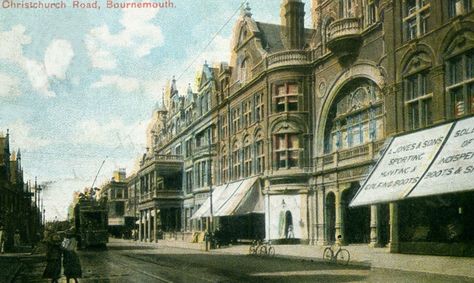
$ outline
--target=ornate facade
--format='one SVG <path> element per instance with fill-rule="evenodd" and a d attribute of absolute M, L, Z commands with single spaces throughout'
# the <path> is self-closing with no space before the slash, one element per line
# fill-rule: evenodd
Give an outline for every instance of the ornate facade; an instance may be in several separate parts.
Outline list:
<path fill-rule="evenodd" d="M 341 234 L 343 243 L 367 243 L 374 247 L 389 245 L 393 251 L 399 251 L 403 241 L 413 241 L 399 236 L 405 229 L 399 218 L 410 211 L 409 204 L 395 203 L 349 208 L 349 203 L 364 181 L 388 137 L 472 115 L 474 110 L 473 81 L 473 1 L 411 0 L 407 1 L 369 0 L 311 1 L 312 30 L 304 27 L 304 1 L 283 0 L 281 6 L 281 25 L 256 22 L 247 6 L 234 26 L 231 61 L 212 67 L 205 63 L 197 80 L 196 93 L 189 87 L 186 94 L 179 95 L 174 78 L 165 91 L 164 100 L 157 111 L 149 132 L 149 149 L 143 160 L 151 158 L 172 161 L 174 173 L 179 174 L 181 186 L 172 199 L 179 207 L 179 229 L 190 231 L 213 229 L 212 224 L 229 226 L 241 238 L 265 237 L 274 240 L 288 241 L 292 238 L 314 244 L 326 244 L 335 240 Z M 239 214 L 239 207 L 232 209 L 214 208 L 208 203 L 223 201 L 226 192 L 254 180 L 259 194 L 254 195 L 253 210 L 246 209 L 246 215 Z M 243 203 L 248 201 L 227 196 L 226 201 Z M 433 239 L 425 238 L 426 242 L 435 243 Z M 160 168 L 169 165 L 157 163 Z"/>

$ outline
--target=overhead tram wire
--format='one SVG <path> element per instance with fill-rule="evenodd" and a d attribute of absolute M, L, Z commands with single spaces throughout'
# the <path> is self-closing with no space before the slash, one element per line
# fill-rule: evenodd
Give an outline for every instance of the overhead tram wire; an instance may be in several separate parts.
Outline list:
<path fill-rule="evenodd" d="M 194 64 L 199 58 L 207 49 L 212 43 L 214 40 L 228 24 L 241 9 L 248 1 L 247 0 L 242 2 L 234 12 L 219 29 L 212 37 L 208 43 L 206 45 L 198 54 L 192 61 L 184 70 L 178 77 L 177 80 L 179 80 Z M 102 168 L 104 164 L 108 158 L 110 154 L 106 156 L 102 162 L 93 182 L 92 188 L 95 183 Z M 111 154 L 115 152 L 120 146 L 120 143 L 112 152 Z M 130 135 L 131 131 L 127 134 Z"/>
<path fill-rule="evenodd" d="M 219 29 L 213 36 L 210 40 L 206 45 L 198 54 L 192 61 L 178 77 L 177 80 L 178 80 L 190 69 L 203 53 L 204 53 L 214 40 L 227 25 L 248 1 L 243 1 L 234 12 Z"/>

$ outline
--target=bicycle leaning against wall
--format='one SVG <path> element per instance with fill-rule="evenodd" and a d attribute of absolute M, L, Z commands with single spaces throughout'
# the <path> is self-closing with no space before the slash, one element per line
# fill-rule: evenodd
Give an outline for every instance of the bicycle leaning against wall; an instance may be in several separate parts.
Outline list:
<path fill-rule="evenodd" d="M 323 254 L 323 259 L 328 262 L 333 262 L 338 263 L 343 265 L 347 265 L 349 263 L 350 259 L 350 254 L 348 250 L 341 247 L 340 242 L 341 236 L 338 236 L 338 241 L 337 241 L 332 245 L 325 248 Z"/>

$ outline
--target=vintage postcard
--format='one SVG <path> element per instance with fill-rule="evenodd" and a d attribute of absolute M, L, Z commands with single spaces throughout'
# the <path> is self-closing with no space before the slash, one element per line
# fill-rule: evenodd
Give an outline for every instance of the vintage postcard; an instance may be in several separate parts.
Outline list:
<path fill-rule="evenodd" d="M 474 0 L 4 0 L 0 0 L 0 282 L 433 282 L 474 282 Z"/>

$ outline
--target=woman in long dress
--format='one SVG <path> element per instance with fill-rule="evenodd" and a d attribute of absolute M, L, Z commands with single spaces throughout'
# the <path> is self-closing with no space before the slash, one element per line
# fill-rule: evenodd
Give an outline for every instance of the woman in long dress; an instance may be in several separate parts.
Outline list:
<path fill-rule="evenodd" d="M 63 262 L 64 274 L 67 278 L 67 282 L 69 283 L 70 279 L 73 279 L 76 283 L 78 282 L 77 278 L 82 278 L 82 270 L 80 260 L 78 256 L 76 251 L 77 243 L 76 237 L 74 231 L 68 231 L 62 245 L 64 258 L 63 257 Z"/>
<path fill-rule="evenodd" d="M 46 256 L 47 264 L 43 274 L 43 278 L 50 278 L 52 283 L 57 283 L 59 278 L 61 277 L 61 237 L 57 233 L 53 233 L 48 236 L 46 241 L 47 249 Z"/>

